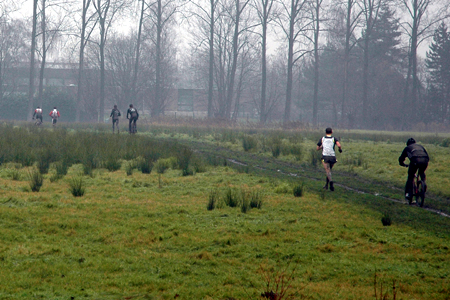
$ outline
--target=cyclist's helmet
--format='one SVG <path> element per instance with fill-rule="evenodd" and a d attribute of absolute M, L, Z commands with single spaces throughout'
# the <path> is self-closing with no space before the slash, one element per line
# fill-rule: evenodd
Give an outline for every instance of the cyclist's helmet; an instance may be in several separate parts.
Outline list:
<path fill-rule="evenodd" d="M 407 147 L 408 146 L 415 143 L 417 142 L 412 138 L 409 138 L 406 143 Z"/>

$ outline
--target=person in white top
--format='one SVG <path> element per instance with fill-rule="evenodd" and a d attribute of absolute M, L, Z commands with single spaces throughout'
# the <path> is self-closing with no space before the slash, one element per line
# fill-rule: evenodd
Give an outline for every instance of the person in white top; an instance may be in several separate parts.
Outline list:
<path fill-rule="evenodd" d="M 332 136 L 332 128 L 327 127 L 325 131 L 326 135 L 320 139 L 317 145 L 317 150 L 322 149 L 322 162 L 326 172 L 326 183 L 323 189 L 328 189 L 328 185 L 330 185 L 330 190 L 334 192 L 334 185 L 332 180 L 331 171 L 333 165 L 337 162 L 336 157 L 335 150 L 335 146 L 337 145 L 340 153 L 342 153 L 341 145 L 338 139 Z"/>

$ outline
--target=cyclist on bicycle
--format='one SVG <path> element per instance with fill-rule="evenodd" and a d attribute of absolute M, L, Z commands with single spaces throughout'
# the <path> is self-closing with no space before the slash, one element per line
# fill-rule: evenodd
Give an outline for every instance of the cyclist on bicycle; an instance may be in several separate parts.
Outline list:
<path fill-rule="evenodd" d="M 337 161 L 335 151 L 335 146 L 337 145 L 341 154 L 342 152 L 341 144 L 338 139 L 332 136 L 332 128 L 326 128 L 325 133 L 327 134 L 321 138 L 317 144 L 317 150 L 322 149 L 322 161 L 324 168 L 326 172 L 326 183 L 323 189 L 328 189 L 328 185 L 330 185 L 330 190 L 334 192 L 334 185 L 332 179 L 331 172 L 332 168 Z"/>
<path fill-rule="evenodd" d="M 52 125 L 56 126 L 57 120 L 60 116 L 60 114 L 56 107 L 54 107 L 54 108 L 49 114 L 49 115 L 52 119 Z"/>
<path fill-rule="evenodd" d="M 117 127 L 117 131 L 119 134 L 119 118 L 121 115 L 120 111 L 118 110 L 117 105 L 114 105 L 114 107 L 111 112 L 110 117 L 111 119 L 112 117 L 112 122 L 113 132 L 113 134 L 115 130 L 115 126 Z"/>
<path fill-rule="evenodd" d="M 129 133 L 136 133 L 136 121 L 138 120 L 139 116 L 138 112 L 136 108 L 135 109 L 132 103 L 131 105 L 130 103 L 129 108 L 127 111 L 127 119 L 129 119 Z"/>
<path fill-rule="evenodd" d="M 33 116 L 33 121 L 34 119 L 38 120 L 39 119 L 41 124 L 43 122 L 43 118 L 42 116 L 43 110 L 38 106 L 35 110 Z"/>
<path fill-rule="evenodd" d="M 428 154 L 425 148 L 421 145 L 417 144 L 413 138 L 407 139 L 406 145 L 399 159 L 399 165 L 407 167 L 404 162 L 407 156 L 410 162 L 408 170 L 408 176 L 407 181 L 405 187 L 405 199 L 411 203 L 413 195 L 413 183 L 415 175 L 417 170 L 421 180 L 425 183 L 426 178 L 425 171 L 427 168 L 429 160 Z M 424 191 L 426 191 L 426 184 L 424 184 Z"/>

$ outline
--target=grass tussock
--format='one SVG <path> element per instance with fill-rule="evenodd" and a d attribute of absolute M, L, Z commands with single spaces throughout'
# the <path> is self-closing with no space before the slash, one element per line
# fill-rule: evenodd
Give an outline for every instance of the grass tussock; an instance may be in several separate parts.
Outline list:
<path fill-rule="evenodd" d="M 69 180 L 69 189 L 71 193 L 74 197 L 80 197 L 84 196 L 85 192 L 85 185 L 83 177 L 80 175 L 76 176 L 75 176 Z"/>
<path fill-rule="evenodd" d="M 293 193 L 294 197 L 302 197 L 304 194 L 304 184 L 296 184 L 293 188 Z"/>
<path fill-rule="evenodd" d="M 43 184 L 44 178 L 39 169 L 32 169 L 28 174 L 29 180 L 29 184 L 32 192 L 39 192 Z"/>

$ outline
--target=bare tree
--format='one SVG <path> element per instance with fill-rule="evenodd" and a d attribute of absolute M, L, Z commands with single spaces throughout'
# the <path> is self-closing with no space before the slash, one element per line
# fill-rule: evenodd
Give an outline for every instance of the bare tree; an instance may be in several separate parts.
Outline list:
<path fill-rule="evenodd" d="M 118 14 L 124 9 L 128 6 L 129 2 L 121 0 L 94 0 L 93 5 L 97 14 L 98 21 L 100 34 L 98 43 L 99 47 L 100 75 L 100 91 L 98 115 L 98 122 L 103 122 L 104 114 L 105 110 L 104 106 L 105 98 L 105 49 L 109 30 L 117 14 Z"/>
<path fill-rule="evenodd" d="M 319 50 L 320 44 L 319 37 L 321 29 L 321 17 L 323 5 L 323 0 L 314 0 L 309 3 L 310 8 L 309 9 L 311 17 L 311 21 L 313 36 L 312 41 L 314 49 L 313 52 L 314 61 L 313 59 L 314 73 L 314 79 L 313 102 L 313 110 L 312 108 L 313 116 L 313 125 L 317 126 L 318 122 L 318 103 L 319 81 L 319 75 L 320 59 Z"/>
<path fill-rule="evenodd" d="M 362 119 L 365 120 L 367 119 L 368 109 L 368 102 L 369 80 L 369 60 L 370 56 L 369 54 L 370 48 L 369 46 L 372 39 L 372 32 L 376 23 L 378 20 L 379 13 L 385 0 L 362 0 L 362 8 L 364 19 L 364 31 L 363 38 L 364 42 L 363 47 L 364 54 L 363 61 L 363 98 Z"/>
<path fill-rule="evenodd" d="M 44 79 L 45 67 L 47 60 L 47 55 L 49 51 L 52 47 L 56 40 L 61 37 L 62 32 L 64 32 L 65 19 L 65 15 L 61 14 L 57 14 L 62 17 L 58 19 L 52 19 L 52 17 L 47 16 L 46 11 L 53 5 L 45 0 L 41 0 L 41 5 L 39 8 L 40 23 L 40 27 L 41 31 L 36 35 L 40 40 L 41 47 L 37 47 L 37 51 L 40 56 L 40 68 L 39 77 L 38 96 L 37 101 L 42 108 L 42 102 L 44 87 Z"/>
<path fill-rule="evenodd" d="M 286 94 L 285 109 L 283 121 L 286 124 L 290 119 L 292 98 L 293 82 L 293 69 L 296 62 L 307 52 L 303 49 L 296 49 L 295 46 L 299 42 L 299 38 L 304 31 L 307 25 L 304 23 L 305 19 L 303 18 L 307 3 L 307 0 L 291 0 L 289 4 L 282 2 L 282 5 L 285 13 L 277 21 L 286 35 L 288 43 L 287 72 Z"/>
<path fill-rule="evenodd" d="M 133 90 L 136 86 L 134 80 L 135 63 L 134 58 L 136 46 L 136 34 L 121 35 L 117 34 L 110 39 L 108 48 L 106 50 L 106 59 L 105 61 L 107 70 L 109 71 L 111 83 L 111 97 L 115 99 L 119 107 L 127 107 L 127 103 L 135 96 L 135 91 Z"/>
<path fill-rule="evenodd" d="M 214 73 L 215 43 L 215 37 L 216 23 L 218 16 L 217 9 L 218 11 L 219 0 L 199 0 L 198 2 L 192 1 L 191 2 L 194 9 L 189 14 L 194 16 L 194 28 L 198 28 L 198 30 L 194 30 L 193 34 L 195 42 L 194 49 L 196 51 L 204 47 L 205 43 L 207 46 L 208 58 L 207 91 L 208 89 L 207 102 L 207 114 L 208 118 L 212 118 L 214 114 L 214 104 L 213 100 L 214 96 Z M 204 5 L 205 1 L 208 5 Z"/>
<path fill-rule="evenodd" d="M 88 17 L 88 14 L 92 0 L 83 0 L 81 11 L 81 17 L 80 40 L 79 51 L 78 72 L 77 87 L 76 110 L 76 122 L 80 122 L 80 117 L 82 97 L 83 84 L 84 66 L 84 58 L 86 45 L 91 35 L 94 26 L 93 25 L 87 33 L 89 23 L 92 23 L 93 16 Z"/>
<path fill-rule="evenodd" d="M 131 95 L 132 93 L 131 99 L 132 99 L 134 103 L 137 99 L 137 83 L 138 79 L 139 63 L 141 52 L 142 29 L 143 26 L 145 7 L 145 0 L 137 0 L 141 2 L 140 13 L 138 24 L 138 29 L 136 45 L 135 57 L 133 75 L 131 91 Z M 143 105 L 142 110 L 144 110 L 144 106 Z"/>
<path fill-rule="evenodd" d="M 447 1 L 419 0 L 401 0 L 402 5 L 409 18 L 402 25 L 409 38 L 408 69 L 406 80 L 404 98 L 404 106 L 412 109 L 406 114 L 409 118 L 416 116 L 418 110 L 414 108 L 418 105 L 419 90 L 420 84 L 418 77 L 418 70 L 417 51 L 420 44 L 431 36 L 437 25 L 444 19 L 449 17 L 449 7 Z M 405 126 L 409 125 L 405 117 L 403 119 L 403 129 L 407 129 Z"/>
<path fill-rule="evenodd" d="M 24 23 L 20 20 L 11 19 L 6 11 L 0 11 L 0 103 L 2 103 L 5 95 L 12 93 L 17 85 L 17 79 L 14 75 L 15 67 L 18 67 L 20 62 L 25 61 L 29 48 L 27 44 L 28 39 L 27 38 L 28 33 Z"/>
<path fill-rule="evenodd" d="M 270 24 L 274 19 L 274 10 L 275 0 L 254 0 L 253 5 L 256 11 L 261 29 L 260 35 L 261 41 L 261 85 L 259 109 L 261 123 L 266 123 L 268 111 L 266 107 L 267 101 L 267 50 L 268 28 Z"/>
<path fill-rule="evenodd" d="M 341 123 L 345 125 L 346 119 L 344 118 L 348 117 L 346 105 L 348 100 L 349 78 L 349 71 L 350 53 L 352 49 L 356 44 L 356 40 L 354 37 L 354 32 L 358 24 L 359 19 L 363 10 L 355 11 L 357 7 L 357 0 L 346 0 L 344 3 L 345 15 L 344 13 L 345 25 L 345 43 L 344 47 L 343 68 L 343 86 L 342 91 L 341 114 Z"/>
<path fill-rule="evenodd" d="M 34 102 L 34 94 L 35 72 L 35 63 L 36 43 L 37 21 L 37 14 L 38 0 L 33 0 L 33 8 L 32 25 L 31 42 L 31 46 L 30 55 L 31 53 L 30 62 L 29 84 L 28 97 L 28 109 L 27 120 L 31 122 Z"/>
<path fill-rule="evenodd" d="M 155 67 L 154 96 L 151 105 L 151 116 L 156 117 L 164 114 L 166 98 L 165 93 L 163 90 L 165 88 L 164 83 L 164 71 L 169 71 L 164 69 L 164 64 L 168 63 L 167 61 L 168 57 L 164 57 L 163 53 L 168 54 L 168 48 L 164 49 L 164 45 L 168 46 L 170 27 L 175 21 L 174 17 L 178 9 L 178 6 L 175 0 L 155 0 L 154 2 L 148 3 L 149 13 L 149 19 L 151 23 L 151 32 L 153 33 L 150 38 L 155 46 L 155 55 L 154 59 Z"/>

